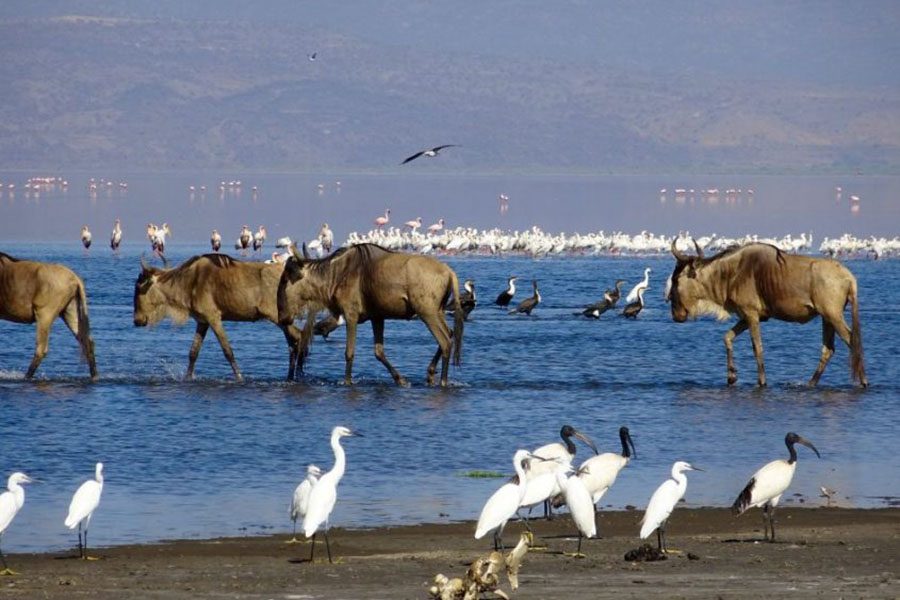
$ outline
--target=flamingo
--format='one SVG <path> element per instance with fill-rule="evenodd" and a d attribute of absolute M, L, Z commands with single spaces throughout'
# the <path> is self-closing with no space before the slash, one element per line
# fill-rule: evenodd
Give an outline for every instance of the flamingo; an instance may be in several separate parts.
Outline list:
<path fill-rule="evenodd" d="M 390 221 L 389 216 L 391 211 L 389 207 L 385 212 L 383 216 L 378 216 L 374 221 L 376 228 L 381 229 Z"/>
<path fill-rule="evenodd" d="M 444 228 L 444 224 L 445 222 L 443 218 L 440 218 L 437 222 L 433 224 L 428 227 L 428 232 L 433 235 L 436 234 Z"/>

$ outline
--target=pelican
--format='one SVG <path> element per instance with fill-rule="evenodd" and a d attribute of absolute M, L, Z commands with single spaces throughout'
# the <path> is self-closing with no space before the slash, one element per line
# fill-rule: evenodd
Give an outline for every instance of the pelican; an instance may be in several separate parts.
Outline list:
<path fill-rule="evenodd" d="M 83 245 L 86 250 L 89 249 L 92 243 L 92 235 L 87 225 L 84 225 L 81 229 L 81 240 Z"/>
<path fill-rule="evenodd" d="M 321 476 L 310 492 L 307 511 L 303 521 L 304 534 L 307 539 L 312 538 L 311 552 L 309 562 L 313 562 L 315 546 L 315 538 L 317 530 L 323 525 L 329 563 L 333 563 L 328 536 L 329 518 L 337 499 L 337 486 L 344 474 L 346 464 L 345 453 L 340 443 L 341 437 L 356 436 L 362 435 L 343 426 L 337 426 L 332 430 L 330 442 L 335 458 L 333 468 Z"/>
<path fill-rule="evenodd" d="M 2 540 L 2 535 L 8 527 L 18 512 L 23 506 L 25 498 L 24 488 L 21 487 L 22 484 L 34 482 L 31 478 L 22 472 L 15 472 L 8 478 L 7 491 L 0 495 L 0 540 Z M 0 559 L 3 565 L 3 571 L 0 571 L 0 575 L 14 575 L 18 574 L 10 569 L 0 548 Z"/>
<path fill-rule="evenodd" d="M 577 558 L 585 558 L 581 550 L 582 541 L 584 537 L 591 538 L 596 536 L 596 525 L 594 507 L 591 494 L 580 476 L 588 474 L 587 468 L 581 467 L 577 476 L 568 477 L 566 472 L 572 470 L 571 464 L 568 468 L 558 468 L 555 473 L 557 484 L 562 493 L 579 533 L 578 546 L 576 552 L 570 555 Z"/>
<path fill-rule="evenodd" d="M 763 511 L 765 540 L 775 542 L 774 515 L 775 509 L 782 495 L 791 483 L 796 468 L 797 454 L 794 446 L 798 443 L 806 446 L 814 451 L 820 459 L 820 454 L 812 443 L 792 431 L 786 434 L 785 440 L 789 453 L 789 460 L 779 459 L 771 462 L 756 471 L 746 486 L 735 501 L 732 507 L 733 513 L 737 515 L 743 514 L 747 509 L 754 507 L 762 507 Z M 771 528 L 771 537 L 768 536 Z"/>
<path fill-rule="evenodd" d="M 638 292 L 642 289 L 647 289 L 649 286 L 649 275 L 652 269 L 648 267 L 644 271 L 644 278 L 642 281 L 635 285 L 626 297 L 626 302 L 631 303 L 635 302 L 638 298 Z"/>
<path fill-rule="evenodd" d="M 113 251 L 117 252 L 121 243 L 122 237 L 122 231 L 120 221 L 120 219 L 116 219 L 114 225 L 111 235 L 110 242 L 110 246 Z"/>
<path fill-rule="evenodd" d="M 214 252 L 219 252 L 221 245 L 221 234 L 215 229 L 213 229 L 211 234 L 210 241 L 211 247 Z"/>
<path fill-rule="evenodd" d="M 103 488 L 103 463 L 97 462 L 95 468 L 95 479 L 90 479 L 84 482 L 76 491 L 70 504 L 68 515 L 63 524 L 70 529 L 78 528 L 78 533 L 79 557 L 86 560 L 95 560 L 95 558 L 87 556 L 87 538 L 88 528 L 93 514 L 99 504 Z M 82 544 L 82 528 L 84 532 L 84 540 Z"/>
<path fill-rule="evenodd" d="M 483 507 L 476 526 L 475 539 L 480 539 L 489 532 L 494 532 L 494 546 L 495 550 L 503 549 L 502 542 L 502 533 L 507 521 L 515 515 L 523 498 L 525 497 L 527 485 L 527 478 L 526 474 L 529 468 L 529 461 L 535 457 L 526 450 L 521 449 L 516 451 L 513 457 L 513 463 L 517 476 L 502 486 L 492 494 Z"/>
<path fill-rule="evenodd" d="M 401 164 L 405 164 L 414 160 L 422 156 L 430 157 L 434 157 L 438 155 L 440 151 L 448 147 L 455 147 L 455 144 L 449 144 L 445 145 L 441 145 L 433 148 L 420 151 L 406 158 Z"/>
<path fill-rule="evenodd" d="M 514 296 L 516 291 L 515 282 L 518 276 L 511 276 L 508 280 L 508 285 L 507 289 L 500 293 L 496 299 L 495 304 L 501 307 L 507 307 Z"/>
<path fill-rule="evenodd" d="M 297 519 L 306 515 L 309 503 L 309 497 L 312 487 L 315 485 L 322 473 L 320 468 L 313 464 L 307 466 L 307 476 L 296 488 L 293 494 L 290 509 L 290 517 L 293 522 L 293 534 L 291 539 L 286 543 L 300 543 L 296 536 L 296 529 Z"/>
<path fill-rule="evenodd" d="M 678 461 L 673 464 L 671 471 L 671 477 L 662 483 L 656 490 L 650 500 L 641 522 L 640 538 L 645 539 L 656 529 L 658 540 L 658 549 L 662 552 L 668 552 L 667 547 L 665 529 L 667 521 L 674 508 L 684 495 L 687 487 L 687 479 L 683 472 L 691 470 L 703 471 L 684 461 Z"/>

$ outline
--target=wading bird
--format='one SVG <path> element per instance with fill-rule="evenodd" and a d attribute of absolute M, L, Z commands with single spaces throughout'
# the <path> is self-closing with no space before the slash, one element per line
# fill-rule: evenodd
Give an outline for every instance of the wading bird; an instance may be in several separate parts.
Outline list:
<path fill-rule="evenodd" d="M 785 442 L 789 452 L 788 460 L 778 459 L 767 464 L 756 472 L 734 502 L 732 509 L 734 514 L 739 515 L 753 507 L 763 507 L 764 535 L 766 540 L 774 542 L 775 538 L 774 517 L 775 509 L 782 495 L 791 483 L 797 465 L 797 454 L 794 446 L 798 443 L 806 446 L 811 449 L 820 457 L 819 452 L 812 443 L 792 431 L 785 436 Z"/>
<path fill-rule="evenodd" d="M 96 558 L 87 556 L 87 540 L 88 528 L 93 514 L 99 504 L 103 487 L 103 463 L 97 462 L 95 468 L 95 479 L 90 479 L 84 482 L 76 491 L 70 504 L 68 515 L 63 524 L 70 529 L 74 529 L 77 525 L 78 531 L 79 557 L 85 560 L 96 560 Z M 82 529 L 84 533 L 82 543 Z"/>
<path fill-rule="evenodd" d="M 374 220 L 374 224 L 377 229 L 383 229 L 384 226 L 389 223 L 390 219 L 390 212 L 392 211 L 388 207 L 383 215 L 375 218 Z"/>
<path fill-rule="evenodd" d="M 414 160 L 422 156 L 431 157 L 437 156 L 440 152 L 442 150 L 449 147 L 455 147 L 455 144 L 448 144 L 439 146 L 429 149 L 418 152 L 406 158 L 401 164 L 405 164 Z"/>
<path fill-rule="evenodd" d="M 658 548 L 661 552 L 668 553 L 665 529 L 668 519 L 674 508 L 684 495 L 687 487 L 687 480 L 684 472 L 691 470 L 703 471 L 684 461 L 678 461 L 673 464 L 671 471 L 671 477 L 662 483 L 653 494 L 641 522 L 640 538 L 645 539 L 656 529 L 658 540 Z"/>
<path fill-rule="evenodd" d="M 646 291 L 643 289 L 639 289 L 637 296 L 637 300 L 626 305 L 622 312 L 622 316 L 626 318 L 636 319 L 642 310 L 644 306 L 643 296 Z"/>
<path fill-rule="evenodd" d="M 570 466 L 577 452 L 577 448 L 571 438 L 575 437 L 586 444 L 597 454 L 597 447 L 590 438 L 570 425 L 564 425 L 559 432 L 563 441 L 546 444 L 534 450 L 531 454 L 545 461 L 534 465 L 529 472 L 530 478 L 534 478 L 544 473 L 554 473 L 557 465 Z M 545 506 L 545 516 L 550 517 L 550 507 L 548 502 Z"/>
<path fill-rule="evenodd" d="M 495 304 L 501 307 L 507 307 L 510 303 L 515 294 L 516 290 L 515 283 L 517 276 L 512 276 L 508 278 L 508 284 L 507 289 L 500 293 L 496 299 Z"/>
<path fill-rule="evenodd" d="M 215 229 L 213 229 L 211 235 L 210 240 L 211 248 L 213 252 L 219 252 L 221 245 L 221 234 Z"/>
<path fill-rule="evenodd" d="M 596 536 L 596 525 L 594 507 L 590 493 L 581 478 L 582 474 L 587 474 L 587 469 L 582 467 L 576 476 L 569 477 L 566 473 L 572 470 L 571 465 L 567 468 L 559 468 L 555 474 L 556 480 L 574 521 L 579 533 L 577 552 L 568 555 L 578 558 L 585 558 L 581 551 L 583 537 L 592 538 Z"/>
<path fill-rule="evenodd" d="M 325 254 L 330 254 L 333 246 L 334 239 L 334 235 L 328 224 L 329 223 L 323 223 L 317 237 Z"/>
<path fill-rule="evenodd" d="M 85 249 L 88 250 L 92 243 L 92 235 L 87 225 L 84 225 L 81 229 L 81 241 Z"/>
<path fill-rule="evenodd" d="M 267 237 L 267 233 L 266 229 L 264 225 L 260 225 L 257 232 L 253 235 L 252 247 L 255 253 L 261 251 Z"/>
<path fill-rule="evenodd" d="M 296 526 L 298 518 L 305 517 L 308 509 L 310 492 L 322 474 L 320 468 L 313 464 L 307 466 L 307 475 L 303 481 L 297 486 L 293 494 L 290 509 L 290 517 L 293 523 L 293 531 L 292 538 L 286 543 L 298 543 L 301 541 L 296 538 Z"/>
<path fill-rule="evenodd" d="M 337 497 L 337 486 L 344 474 L 346 465 L 345 453 L 340 443 L 341 437 L 356 436 L 362 435 L 342 426 L 337 426 L 332 430 L 330 442 L 335 458 L 333 468 L 321 476 L 310 493 L 307 511 L 303 521 L 304 534 L 307 539 L 312 538 L 311 550 L 309 562 L 313 562 L 314 556 L 316 532 L 322 525 L 325 538 L 329 562 L 333 563 L 328 535 L 329 517 L 335 505 Z"/>
<path fill-rule="evenodd" d="M 113 252 L 118 252 L 119 247 L 121 243 L 122 237 L 122 231 L 120 221 L 119 219 L 116 219 L 114 225 L 111 235 L 110 240 L 110 246 Z"/>
<path fill-rule="evenodd" d="M 577 476 L 581 479 L 591 496 L 592 502 L 595 506 L 615 482 L 618 475 L 623 468 L 627 466 L 632 457 L 636 457 L 636 451 L 628 428 L 623 426 L 618 430 L 622 447 L 622 454 L 608 452 L 591 457 L 581 463 Z M 558 506 L 562 503 L 555 500 L 553 506 Z"/>
<path fill-rule="evenodd" d="M 529 468 L 529 460 L 535 458 L 526 450 L 520 449 L 513 455 L 513 463 L 517 476 L 502 486 L 492 494 L 483 507 L 476 526 L 475 539 L 480 539 L 489 532 L 493 532 L 495 550 L 503 550 L 502 533 L 507 521 L 515 515 L 526 492 L 527 480 L 526 472 Z"/>
<path fill-rule="evenodd" d="M 24 503 L 25 497 L 24 489 L 21 485 L 27 483 L 31 483 L 33 480 L 22 472 L 15 472 L 8 478 L 7 491 L 0 495 L 0 541 L 2 541 L 2 535 L 8 527 Z M 0 550 L 0 559 L 3 565 L 3 571 L 0 571 L 0 575 L 16 575 L 17 573 L 9 569 L 1 548 Z"/>
<path fill-rule="evenodd" d="M 635 302 L 638 298 L 638 292 L 641 290 L 646 290 L 649 286 L 649 275 L 651 271 L 651 268 L 647 267 L 644 272 L 644 278 L 642 281 L 635 285 L 626 297 L 626 302 L 631 303 Z"/>
<path fill-rule="evenodd" d="M 517 307 L 509 312 L 509 314 L 525 314 L 530 316 L 532 311 L 539 305 L 542 299 L 538 289 L 538 284 L 537 280 L 532 280 L 533 288 L 533 295 L 519 303 Z"/>

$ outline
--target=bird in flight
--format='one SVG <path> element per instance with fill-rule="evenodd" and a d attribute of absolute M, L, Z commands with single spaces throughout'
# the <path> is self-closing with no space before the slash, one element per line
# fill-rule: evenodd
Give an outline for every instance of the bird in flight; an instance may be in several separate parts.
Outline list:
<path fill-rule="evenodd" d="M 405 159 L 401 164 L 405 164 L 412 161 L 421 156 L 433 157 L 438 155 L 442 149 L 450 147 L 454 147 L 458 145 L 452 144 L 446 144 L 448 145 L 443 145 L 432 148 L 431 149 L 423 150 L 412 155 Z"/>
<path fill-rule="evenodd" d="M 308 60 L 311 61 L 315 61 L 317 57 L 317 52 L 312 52 L 314 53 L 308 54 Z"/>

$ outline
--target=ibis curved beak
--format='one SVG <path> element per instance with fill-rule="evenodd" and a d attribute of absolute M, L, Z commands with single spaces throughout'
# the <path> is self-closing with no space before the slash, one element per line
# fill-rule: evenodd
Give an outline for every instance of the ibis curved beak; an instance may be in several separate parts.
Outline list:
<path fill-rule="evenodd" d="M 599 455 L 599 450 L 593 441 L 588 437 L 584 434 L 576 430 L 573 435 L 586 444 L 594 451 L 595 455 Z"/>
<path fill-rule="evenodd" d="M 802 437 L 798 436 L 797 442 L 809 448 L 815 452 L 818 458 L 822 458 L 819 452 L 813 444 L 809 441 Z"/>
<path fill-rule="evenodd" d="M 633 458 L 637 458 L 635 447 L 629 431 L 629 433 L 626 433 L 626 439 L 631 449 L 632 456 Z"/>

